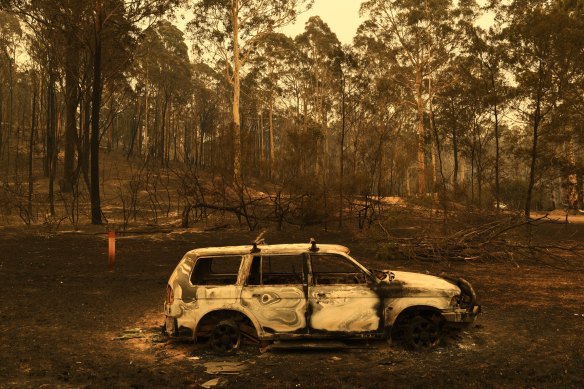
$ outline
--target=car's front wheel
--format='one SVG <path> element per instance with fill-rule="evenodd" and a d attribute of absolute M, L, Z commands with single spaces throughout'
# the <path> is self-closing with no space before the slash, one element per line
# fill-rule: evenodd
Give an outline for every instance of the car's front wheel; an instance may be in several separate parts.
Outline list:
<path fill-rule="evenodd" d="M 241 340 L 241 333 L 237 324 L 231 321 L 226 320 L 218 323 L 214 328 L 211 334 L 210 341 L 211 346 L 216 352 L 223 353 L 229 353 L 234 351 L 240 346 Z"/>
<path fill-rule="evenodd" d="M 405 330 L 405 342 L 410 348 L 418 350 L 430 349 L 438 346 L 442 339 L 442 330 L 440 321 L 435 317 L 414 316 L 409 322 Z"/>

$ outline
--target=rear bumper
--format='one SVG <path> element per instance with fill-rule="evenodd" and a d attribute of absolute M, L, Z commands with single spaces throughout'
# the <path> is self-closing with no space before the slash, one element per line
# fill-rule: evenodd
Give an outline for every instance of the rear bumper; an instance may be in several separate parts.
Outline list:
<path fill-rule="evenodd" d="M 177 336 L 178 334 L 178 327 L 177 318 L 173 317 L 166 316 L 165 325 L 165 332 L 170 336 Z"/>

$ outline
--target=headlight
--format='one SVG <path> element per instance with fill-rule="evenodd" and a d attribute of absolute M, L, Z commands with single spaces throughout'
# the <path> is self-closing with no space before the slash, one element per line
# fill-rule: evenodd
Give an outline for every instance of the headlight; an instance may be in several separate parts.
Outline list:
<path fill-rule="evenodd" d="M 459 295 L 455 295 L 457 296 L 453 296 L 450 302 L 450 307 L 458 307 L 460 304 L 461 296 Z"/>

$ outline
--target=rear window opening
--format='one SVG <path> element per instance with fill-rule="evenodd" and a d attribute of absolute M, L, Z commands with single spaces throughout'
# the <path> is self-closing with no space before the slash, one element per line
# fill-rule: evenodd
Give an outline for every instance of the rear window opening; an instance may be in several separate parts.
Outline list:
<path fill-rule="evenodd" d="M 247 283 L 249 285 L 285 285 L 292 284 L 296 285 L 304 283 L 304 271 L 303 264 L 304 260 L 302 255 L 266 255 L 262 256 L 255 256 L 253 259 L 249 277 Z"/>
<path fill-rule="evenodd" d="M 203 257 L 198 259 L 191 275 L 191 283 L 194 285 L 231 285 L 236 284 L 242 259 L 242 256 L 222 256 L 220 257 Z"/>

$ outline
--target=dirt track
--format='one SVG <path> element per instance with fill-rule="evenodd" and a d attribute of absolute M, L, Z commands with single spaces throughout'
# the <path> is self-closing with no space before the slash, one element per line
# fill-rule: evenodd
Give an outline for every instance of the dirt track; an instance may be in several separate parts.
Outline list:
<path fill-rule="evenodd" d="M 117 241 L 118 259 L 114 273 L 107 272 L 106 235 L 82 234 L 23 234 L 16 230 L 2 230 L 0 241 L 0 387 L 195 387 L 217 376 L 224 387 L 348 387 L 584 387 L 584 276 L 581 271 L 561 270 L 527 261 L 518 264 L 404 263 L 395 262 L 380 264 L 370 259 L 371 249 L 345 235 L 331 233 L 315 233 L 318 241 L 347 244 L 363 262 L 388 268 L 463 275 L 474 284 L 482 300 L 484 312 L 475 325 L 463 334 L 459 341 L 430 353 L 414 353 L 384 342 L 357 343 L 353 349 L 324 351 L 275 351 L 260 353 L 255 347 L 247 346 L 236 356 L 218 357 L 208 352 L 205 346 L 161 338 L 162 304 L 167 278 L 184 252 L 195 247 L 248 243 L 256 234 L 233 232 L 139 235 L 122 237 Z M 245 363 L 246 369 L 237 375 L 214 375 L 206 373 L 205 364 L 211 361 L 237 361 Z M 305 241 L 314 233 L 291 232 L 269 235 L 270 243 Z M 143 338 L 113 340 L 130 328 L 141 328 Z"/>

